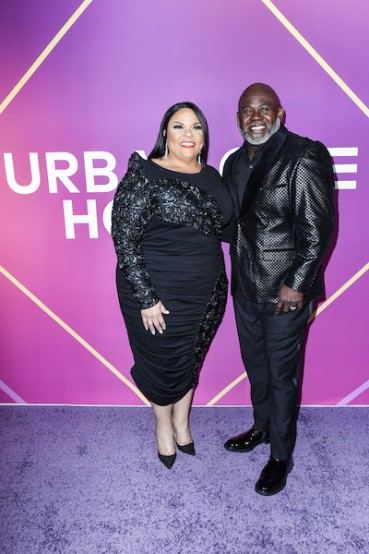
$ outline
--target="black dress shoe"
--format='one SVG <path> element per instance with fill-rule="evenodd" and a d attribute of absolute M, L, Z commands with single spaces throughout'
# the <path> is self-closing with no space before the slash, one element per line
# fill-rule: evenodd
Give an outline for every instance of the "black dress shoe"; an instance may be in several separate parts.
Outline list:
<path fill-rule="evenodd" d="M 169 469 L 171 469 L 175 461 L 176 457 L 176 453 L 175 453 L 172 455 L 163 455 L 158 452 L 158 456 L 161 462 Z"/>
<path fill-rule="evenodd" d="M 176 443 L 179 450 L 184 453 L 195 456 L 196 454 L 194 444 L 194 442 L 191 442 L 186 445 L 180 445 L 177 443 Z"/>
<path fill-rule="evenodd" d="M 252 451 L 255 447 L 263 443 L 269 443 L 269 438 L 267 433 L 251 429 L 246 432 L 239 435 L 231 438 L 224 443 L 224 448 L 230 451 L 237 452 L 248 452 Z"/>
<path fill-rule="evenodd" d="M 292 459 L 286 461 L 277 459 L 270 457 L 268 462 L 262 471 L 258 480 L 255 486 L 255 491 L 261 495 L 270 496 L 279 492 L 285 488 L 288 475 L 293 466 Z"/>

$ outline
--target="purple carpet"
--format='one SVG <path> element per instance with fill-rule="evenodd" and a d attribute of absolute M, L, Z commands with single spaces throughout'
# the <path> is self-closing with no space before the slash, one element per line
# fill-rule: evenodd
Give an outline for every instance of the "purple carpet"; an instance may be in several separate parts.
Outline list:
<path fill-rule="evenodd" d="M 346 554 L 369 553 L 369 408 L 303 408 L 300 412 L 294 468 L 289 477 L 286 489 L 273 497 L 262 497 L 254 492 L 254 485 L 269 454 L 268 445 L 262 445 L 250 454 L 237 454 L 224 451 L 223 442 L 231 435 L 246 430 L 251 422 L 251 408 L 193 408 L 191 416 L 192 430 L 197 452 L 196 458 L 179 453 L 174 467 L 169 471 L 158 461 L 154 438 L 154 420 L 150 408 L 0 406 L 0 550 L 1 554 L 188 554 Z"/>

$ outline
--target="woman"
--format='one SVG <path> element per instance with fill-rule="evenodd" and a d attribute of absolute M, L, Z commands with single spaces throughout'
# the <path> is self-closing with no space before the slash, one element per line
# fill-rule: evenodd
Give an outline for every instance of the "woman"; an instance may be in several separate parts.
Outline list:
<path fill-rule="evenodd" d="M 156 419 L 156 434 L 159 458 L 169 469 L 176 459 L 175 443 L 182 452 L 194 455 L 195 450 L 189 426 L 189 414 L 194 390 L 203 360 L 222 318 L 226 304 L 227 284 L 220 241 L 221 228 L 231 219 L 232 203 L 217 171 L 206 164 L 208 141 L 208 131 L 206 119 L 198 107 L 187 101 L 173 106 L 164 114 L 156 144 L 147 161 L 134 152 L 129 160 L 127 173 L 119 185 L 115 195 L 112 216 L 112 235 L 118 260 L 117 285 L 119 300 L 135 362 L 131 373 L 139 389 L 151 402 Z"/>

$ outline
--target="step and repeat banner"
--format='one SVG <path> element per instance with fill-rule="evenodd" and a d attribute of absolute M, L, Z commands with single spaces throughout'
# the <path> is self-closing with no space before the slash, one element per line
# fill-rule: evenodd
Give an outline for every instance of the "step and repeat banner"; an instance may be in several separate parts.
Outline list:
<path fill-rule="evenodd" d="M 258 0 L 188 0 L 184 2 L 140 0 L 2 0 L 0 7 L 0 310 L 1 316 L 0 403 L 145 405 L 130 376 L 132 359 L 115 291 L 115 255 L 109 231 L 112 200 L 117 183 L 125 172 L 129 155 L 135 150 L 146 156 L 153 147 L 163 113 L 175 102 L 189 100 L 201 106 L 210 126 L 210 164 L 221 170 L 226 154 L 243 142 L 236 125 L 237 102 L 242 90 L 255 81 L 265 82 L 277 90 L 287 114 L 286 125 L 292 131 L 321 141 L 329 148 L 334 162 L 339 216 L 334 246 L 326 261 L 326 294 L 311 322 L 307 344 L 302 403 L 310 405 L 369 404 L 367 317 L 369 270 L 368 242 L 369 171 L 368 3 L 362 0 L 348 4 L 342 0 L 303 0 L 298 2 Z M 231 298 L 226 314 L 204 365 L 195 398 L 196 405 L 250 405 L 249 386 L 240 357 Z M 228 245 L 223 246 L 229 272 Z"/>

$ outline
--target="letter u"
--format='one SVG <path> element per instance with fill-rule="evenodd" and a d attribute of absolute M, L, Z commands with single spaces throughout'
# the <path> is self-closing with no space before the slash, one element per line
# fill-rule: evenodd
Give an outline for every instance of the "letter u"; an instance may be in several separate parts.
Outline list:
<path fill-rule="evenodd" d="M 21 185 L 16 181 L 13 157 L 13 153 L 4 153 L 4 160 L 5 170 L 7 182 L 9 186 L 12 190 L 18 194 L 26 195 L 34 193 L 39 187 L 41 182 L 39 162 L 38 153 L 34 152 L 29 153 L 29 157 L 31 172 L 31 182 L 25 185 Z"/>

